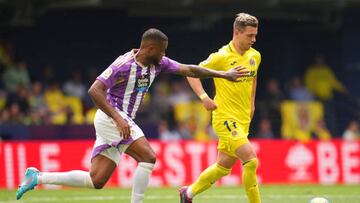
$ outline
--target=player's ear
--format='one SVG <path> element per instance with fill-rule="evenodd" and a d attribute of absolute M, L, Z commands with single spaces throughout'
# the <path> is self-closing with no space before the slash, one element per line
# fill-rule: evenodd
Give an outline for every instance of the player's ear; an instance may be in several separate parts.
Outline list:
<path fill-rule="evenodd" d="M 238 33 L 239 34 L 244 33 L 245 32 L 245 28 L 238 28 L 236 29 Z"/>
<path fill-rule="evenodd" d="M 148 45 L 145 49 L 148 54 L 150 54 L 152 52 L 153 48 L 151 45 Z"/>
<path fill-rule="evenodd" d="M 236 28 L 235 30 L 234 28 L 234 35 L 239 35 L 240 31 L 240 30 Z"/>

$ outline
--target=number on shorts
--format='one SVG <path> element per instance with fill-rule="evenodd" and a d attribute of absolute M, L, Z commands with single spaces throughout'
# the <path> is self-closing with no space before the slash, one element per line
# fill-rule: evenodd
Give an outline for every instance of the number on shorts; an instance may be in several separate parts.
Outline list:
<path fill-rule="evenodd" d="M 226 128 L 227 128 L 230 133 L 232 130 L 230 127 L 229 122 L 226 120 L 225 122 L 224 120 L 224 124 Z M 236 123 L 237 122 L 231 121 L 232 125 L 235 129 L 237 128 Z"/>

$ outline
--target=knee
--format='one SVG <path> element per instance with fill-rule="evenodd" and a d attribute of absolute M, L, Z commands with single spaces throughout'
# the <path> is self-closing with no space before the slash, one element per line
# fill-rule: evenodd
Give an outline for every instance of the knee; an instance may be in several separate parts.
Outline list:
<path fill-rule="evenodd" d="M 146 162 L 154 164 L 156 163 L 156 158 L 155 154 L 150 155 L 147 159 Z"/>
<path fill-rule="evenodd" d="M 225 167 L 217 163 L 215 166 L 218 172 L 221 176 L 226 176 L 230 174 L 232 169 L 230 168 Z"/>
<path fill-rule="evenodd" d="M 93 185 L 95 189 L 101 189 L 105 186 L 106 182 L 106 180 L 104 180 L 104 179 L 100 177 L 95 175 L 94 173 L 90 173 L 90 175 Z"/>
<path fill-rule="evenodd" d="M 155 164 L 156 162 L 156 157 L 154 153 L 149 153 L 145 156 L 141 158 L 143 159 L 139 160 L 139 162 L 145 162 Z"/>
<path fill-rule="evenodd" d="M 256 170 L 259 164 L 258 160 L 257 158 L 253 158 L 243 163 L 243 165 L 244 167 L 249 169 Z"/>

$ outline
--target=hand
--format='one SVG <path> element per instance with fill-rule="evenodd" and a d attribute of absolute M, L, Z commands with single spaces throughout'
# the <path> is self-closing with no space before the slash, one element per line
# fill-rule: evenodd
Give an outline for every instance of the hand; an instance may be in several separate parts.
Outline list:
<path fill-rule="evenodd" d="M 216 108 L 217 110 L 217 106 L 216 104 L 211 98 L 207 97 L 202 100 L 203 104 L 206 109 L 206 110 L 211 111 L 215 110 Z"/>
<path fill-rule="evenodd" d="M 120 133 L 120 137 L 121 135 L 123 139 L 128 139 L 130 136 L 130 127 L 127 121 L 119 116 L 120 117 L 115 118 L 114 120 L 117 127 Z"/>
<path fill-rule="evenodd" d="M 226 79 L 230 81 L 236 82 L 239 77 L 244 75 L 244 74 L 248 72 L 241 71 L 245 69 L 245 67 L 239 66 L 240 67 L 236 67 L 229 70 L 225 72 L 225 79 Z"/>

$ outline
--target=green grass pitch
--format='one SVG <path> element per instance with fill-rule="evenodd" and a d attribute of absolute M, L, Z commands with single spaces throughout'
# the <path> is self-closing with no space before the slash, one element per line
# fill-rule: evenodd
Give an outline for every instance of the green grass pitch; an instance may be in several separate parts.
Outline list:
<path fill-rule="evenodd" d="M 15 191 L 4 190 L 0 190 L 0 203 L 24 203 L 28 202 L 35 203 L 86 203 L 90 202 L 99 203 L 126 203 L 130 202 L 131 189 L 110 188 L 106 188 L 101 190 L 79 189 L 51 190 L 37 190 L 26 193 L 20 201 L 15 201 Z M 360 203 L 360 185 L 346 186 L 341 185 L 331 186 L 303 185 L 262 185 L 260 188 L 263 203 L 308 203 L 312 197 L 320 196 L 325 197 L 332 203 Z M 247 203 L 243 187 L 213 187 L 195 198 L 193 202 L 198 203 Z M 174 203 L 179 202 L 177 188 L 149 188 L 145 197 L 144 203 Z"/>

